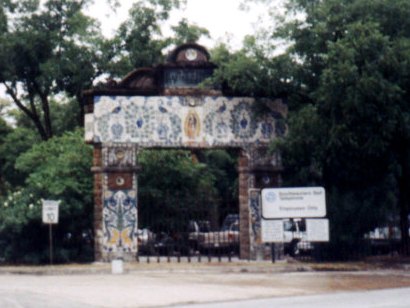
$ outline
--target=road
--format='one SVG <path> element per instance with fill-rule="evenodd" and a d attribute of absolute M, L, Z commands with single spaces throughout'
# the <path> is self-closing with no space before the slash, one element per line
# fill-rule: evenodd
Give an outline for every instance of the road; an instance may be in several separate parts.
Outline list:
<path fill-rule="evenodd" d="M 97 306 L 86 304 L 80 302 L 75 299 L 69 299 L 60 297 L 59 294 L 51 294 L 47 295 L 43 294 L 39 294 L 28 291 L 15 291 L 9 290 L 5 291 L 1 290 L 0 293 L 0 307 L 3 308 L 69 308 L 96 308 Z"/>
<path fill-rule="evenodd" d="M 393 289 L 381 290 L 348 292 L 325 294 L 309 296 L 301 296 L 277 298 L 272 298 L 256 300 L 251 300 L 215 303 L 205 304 L 187 305 L 175 306 L 181 308 L 246 308 L 250 307 L 267 308 L 277 307 L 286 308 L 326 308 L 330 307 L 335 308 L 388 308 L 408 308 L 410 305 L 410 288 L 402 288 L 398 289 Z"/>
<path fill-rule="evenodd" d="M 292 307 L 320 307 L 317 303 L 324 303 L 328 308 L 331 302 L 332 307 L 376 307 L 365 301 L 375 298 L 377 307 L 406 307 L 398 304 L 405 303 L 407 308 L 410 298 L 410 272 L 399 270 L 363 271 L 355 272 L 300 272 L 286 273 L 224 272 L 221 267 L 220 271 L 194 270 L 152 270 L 136 271 L 121 275 L 112 275 L 104 273 L 88 274 L 90 273 L 65 275 L 61 274 L 52 275 L 0 274 L 0 308 L 49 308 L 142 307 L 166 307 L 178 305 L 189 305 L 207 303 L 225 302 L 227 306 L 208 306 L 211 307 L 265 307 Z M 398 298 L 397 302 L 387 302 L 391 299 Z M 391 289 L 384 291 L 370 291 L 377 289 Z M 357 302 L 360 306 L 353 306 Z"/>

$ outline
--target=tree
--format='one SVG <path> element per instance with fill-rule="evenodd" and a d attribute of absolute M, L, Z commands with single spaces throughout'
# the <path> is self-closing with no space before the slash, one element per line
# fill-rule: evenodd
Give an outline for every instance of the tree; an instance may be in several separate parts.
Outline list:
<path fill-rule="evenodd" d="M 410 6 L 409 1 L 355 0 L 338 0 L 316 1 L 290 0 L 288 4 L 288 12 L 302 12 L 296 20 L 286 21 L 275 33 L 276 37 L 289 40 L 292 44 L 287 54 L 296 68 L 294 72 L 300 86 L 294 89 L 303 95 L 305 102 L 290 100 L 291 114 L 288 138 L 280 146 L 285 164 L 294 174 L 289 174 L 288 181 L 294 184 L 316 183 L 325 185 L 329 194 L 330 214 L 335 223 L 334 235 L 342 238 L 349 235 L 359 237 L 379 224 L 387 217 L 386 213 L 400 213 L 403 253 L 410 254 L 408 230 L 410 169 L 409 163 L 410 137 L 409 83 L 410 59 Z"/>
<path fill-rule="evenodd" d="M 19 156 L 32 148 L 36 143 L 40 142 L 39 136 L 32 130 L 27 128 L 21 127 L 9 131 L 9 132 L 4 138 L 2 143 L 0 143 L 0 158 L 2 161 L 0 168 L 3 180 L 9 185 L 15 189 L 24 186 L 27 173 L 22 171 L 15 168 L 15 164 Z"/>
<path fill-rule="evenodd" d="M 223 219 L 229 214 L 238 213 L 238 202 L 237 175 L 236 166 L 237 168 L 236 154 L 223 150 L 198 151 L 174 150 L 144 150 L 138 156 L 141 171 L 138 177 L 140 228 L 148 228 L 155 232 L 168 232 L 187 231 L 189 220 L 208 220 L 215 229 L 219 229 Z"/>
<path fill-rule="evenodd" d="M 93 207 L 91 163 L 92 157 L 92 150 L 90 146 L 83 144 L 83 130 L 77 130 L 73 132 L 69 132 L 60 137 L 54 137 L 45 142 L 40 142 L 18 157 L 16 164 L 16 168 L 27 175 L 25 188 L 14 188 L 6 198 L 0 198 L 0 219 L 2 223 L 0 227 L 0 258 L 5 258 L 7 262 L 43 263 L 47 261 L 47 230 L 41 222 L 41 199 L 48 199 L 61 200 L 60 209 L 60 221 L 54 232 L 56 262 L 91 261 L 93 257 L 92 244 L 92 219 Z"/>
<path fill-rule="evenodd" d="M 339 187 L 351 187 L 356 189 L 373 190 L 373 205 L 368 212 L 386 206 L 393 212 L 400 209 L 403 250 L 407 255 L 410 251 L 408 236 L 409 197 L 409 166 L 408 162 L 410 145 L 410 110 L 408 106 L 409 92 L 409 80 L 408 75 L 410 55 L 410 30 L 407 38 L 402 37 L 396 38 L 389 36 L 379 24 L 372 21 L 368 22 L 359 21 L 346 26 L 347 34 L 329 47 L 329 64 L 323 71 L 316 95 L 321 107 L 320 111 L 322 118 L 326 119 L 329 130 L 327 152 L 332 163 L 327 166 L 325 177 L 330 177 L 326 182 L 332 182 Z M 345 172 L 336 177 L 330 174 L 332 167 L 343 167 Z"/>
<path fill-rule="evenodd" d="M 43 9 L 38 1 L 26 0 L 20 1 L 1 0 L 0 25 L 5 31 L 0 31 L 0 82 L 15 105 L 31 120 L 42 139 L 46 140 L 54 136 L 50 106 L 50 98 L 58 94 L 64 93 L 77 98 L 80 110 L 83 110 L 80 99 L 82 90 L 91 86 L 94 79 L 98 74 L 98 46 L 101 42 L 101 38 L 96 30 L 94 21 L 82 13 L 82 9 L 90 1 L 56 0 L 45 1 Z M 78 121 L 82 122 L 82 112 Z"/>
<path fill-rule="evenodd" d="M 229 214 L 236 214 L 240 211 L 238 207 L 239 201 L 238 175 L 237 168 L 238 164 L 237 159 L 238 154 L 236 150 L 226 150 L 218 149 L 220 150 L 196 151 L 195 153 L 198 160 L 204 164 L 206 164 L 207 170 L 216 180 L 213 185 L 216 190 L 218 210 L 220 219 L 224 218 Z"/>
<path fill-rule="evenodd" d="M 148 67 L 160 63 L 163 59 L 162 50 L 169 44 L 162 35 L 161 24 L 168 19 L 172 9 L 179 8 L 183 1 L 177 0 L 137 0 L 130 9 L 128 19 L 120 25 L 114 38 L 106 42 L 103 46 L 103 57 L 106 59 L 104 69 L 107 72 L 113 77 L 122 77 L 134 69 L 142 67 Z"/>
<path fill-rule="evenodd" d="M 102 51 L 105 65 L 103 67 L 104 72 L 109 73 L 111 78 L 118 77 L 123 77 L 131 71 L 137 68 L 148 67 L 161 63 L 165 60 L 163 52 L 166 49 L 179 44 L 190 42 L 195 42 L 203 36 L 209 36 L 209 32 L 204 28 L 194 25 L 189 24 L 186 19 L 182 19 L 176 26 L 170 26 L 174 33 L 173 37 L 164 37 L 162 29 L 165 22 L 169 21 L 170 15 L 173 10 L 181 8 L 186 1 L 184 0 L 137 0 L 133 5 L 129 12 L 129 16 L 127 20 L 119 26 L 114 38 L 106 41 L 103 45 Z"/>
<path fill-rule="evenodd" d="M 267 97 L 277 97 L 291 91 L 294 87 L 292 83 L 295 82 L 293 69 L 294 63 L 286 56 L 279 56 L 272 58 L 255 36 L 247 36 L 244 41 L 244 45 L 242 49 L 238 51 L 232 52 L 226 44 L 221 44 L 215 47 L 211 52 L 213 61 L 218 67 L 210 81 L 215 84 L 221 84 L 225 89 L 227 93 L 240 96 Z"/>
<path fill-rule="evenodd" d="M 0 119 L 0 148 L 1 148 L 7 135 L 10 133 L 11 129 L 7 124 L 1 117 Z M 6 189 L 6 179 L 5 181 L 3 170 L 1 170 L 0 175 L 0 196 L 5 194 Z M 4 166 L 6 162 L 5 158 L 0 154 L 0 166 Z"/>
<path fill-rule="evenodd" d="M 193 161 L 189 151 L 179 150 L 146 150 L 141 153 L 138 158 L 142 169 L 138 179 L 139 185 L 139 201 L 142 226 L 147 227 L 156 232 L 161 231 L 173 232 L 178 231 L 186 231 L 189 219 L 207 219 L 210 212 L 216 208 L 217 193 L 215 189 L 216 178 L 209 171 L 205 164 Z"/>
<path fill-rule="evenodd" d="M 210 33 L 206 28 L 200 27 L 194 24 L 190 24 L 184 17 L 183 19 L 179 21 L 178 25 L 171 27 L 174 33 L 174 37 L 172 40 L 175 45 L 180 45 L 186 43 L 194 43 L 198 41 L 202 36 L 210 38 Z"/>

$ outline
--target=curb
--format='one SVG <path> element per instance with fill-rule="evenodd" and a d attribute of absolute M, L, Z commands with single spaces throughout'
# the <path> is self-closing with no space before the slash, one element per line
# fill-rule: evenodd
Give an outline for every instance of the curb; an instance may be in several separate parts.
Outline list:
<path fill-rule="evenodd" d="M 251 261 L 253 262 L 221 263 L 154 263 L 142 263 L 132 262 L 124 264 L 124 274 L 136 274 L 144 272 L 161 273 L 210 273 L 214 274 L 241 273 L 245 274 L 250 273 L 270 274 L 281 273 L 304 272 L 328 272 L 332 271 L 345 272 L 351 272 L 375 270 L 395 270 L 408 271 L 410 268 L 410 264 L 406 264 L 387 266 L 383 264 L 363 263 L 326 263 L 278 262 L 276 263 Z M 44 266 L 0 266 L 0 275 L 99 275 L 104 275 L 111 274 L 111 263 L 92 263 L 90 264 L 79 264 Z"/>

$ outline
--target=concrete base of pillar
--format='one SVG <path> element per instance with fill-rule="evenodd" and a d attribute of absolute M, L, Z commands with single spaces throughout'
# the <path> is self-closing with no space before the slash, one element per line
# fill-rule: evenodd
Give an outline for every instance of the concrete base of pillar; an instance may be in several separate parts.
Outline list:
<path fill-rule="evenodd" d="M 137 253 L 133 252 L 121 253 L 116 252 L 112 252 L 110 253 L 103 253 L 102 255 L 102 259 L 96 261 L 106 262 L 110 262 L 114 260 L 122 260 L 126 262 L 129 262 L 136 261 L 137 257 Z"/>

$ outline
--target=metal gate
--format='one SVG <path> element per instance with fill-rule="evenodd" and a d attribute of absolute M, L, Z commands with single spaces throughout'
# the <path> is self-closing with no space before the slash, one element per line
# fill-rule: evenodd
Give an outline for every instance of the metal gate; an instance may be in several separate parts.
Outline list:
<path fill-rule="evenodd" d="M 200 196 L 193 196 L 193 205 L 180 204 L 175 208 L 167 208 L 166 204 L 150 206 L 163 207 L 159 210 L 151 210 L 149 215 L 144 215 L 144 205 L 140 207 L 139 227 L 137 232 L 138 244 L 138 250 L 137 261 L 142 262 L 179 262 L 183 261 L 192 262 L 231 261 L 239 256 L 239 214 L 234 212 L 226 213 L 211 205 L 207 206 L 201 206 L 202 201 Z"/>

